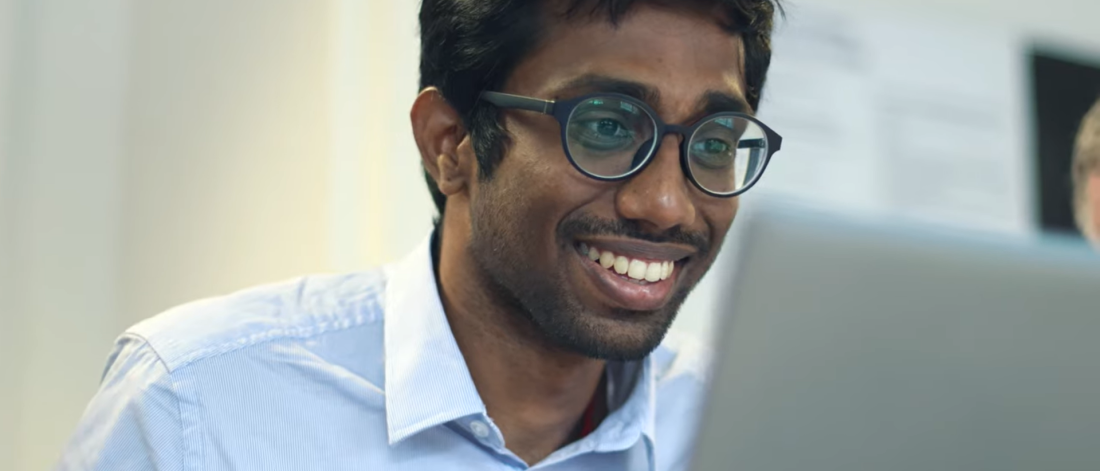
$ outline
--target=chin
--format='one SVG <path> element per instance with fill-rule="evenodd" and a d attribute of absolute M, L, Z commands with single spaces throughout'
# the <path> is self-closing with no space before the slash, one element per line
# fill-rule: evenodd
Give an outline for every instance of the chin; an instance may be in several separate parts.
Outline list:
<path fill-rule="evenodd" d="M 588 357 L 605 360 L 629 361 L 642 359 L 658 347 L 669 330 L 679 307 L 678 303 L 653 311 L 631 311 L 604 307 L 600 309 L 586 309 L 573 312 L 577 315 L 569 322 L 561 316 L 556 319 L 555 325 L 543 330 L 551 337 L 551 341 L 563 348 Z"/>

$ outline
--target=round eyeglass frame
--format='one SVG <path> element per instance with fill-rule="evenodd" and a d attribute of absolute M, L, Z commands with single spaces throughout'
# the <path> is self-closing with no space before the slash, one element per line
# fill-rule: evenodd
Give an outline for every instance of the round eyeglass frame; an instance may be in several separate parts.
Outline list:
<path fill-rule="evenodd" d="M 774 153 L 781 149 L 782 137 L 769 127 L 751 115 L 737 112 L 722 112 L 705 116 L 689 126 L 676 125 L 665 123 L 653 109 L 643 102 L 633 97 L 616 93 L 594 93 L 563 101 L 547 100 L 498 92 L 487 91 L 481 93 L 480 98 L 500 108 L 526 110 L 553 116 L 560 123 L 562 147 L 571 165 L 587 177 L 600 181 L 613 182 L 626 180 L 641 172 L 652 162 L 660 147 L 660 143 L 667 134 L 678 134 L 682 137 L 680 148 L 680 162 L 682 170 L 696 188 L 708 195 L 723 198 L 730 198 L 742 194 L 754 186 L 762 177 Z M 642 163 L 624 174 L 610 177 L 594 174 L 580 166 L 574 158 L 569 148 L 568 137 L 568 123 L 574 111 L 581 104 L 597 98 L 609 98 L 626 102 L 644 111 L 656 126 L 652 145 Z M 689 145 L 699 129 L 712 121 L 724 117 L 745 119 L 757 125 L 764 131 L 767 148 L 763 163 L 750 181 L 737 190 L 730 192 L 717 192 L 707 189 L 699 182 L 690 168 L 689 158 Z"/>

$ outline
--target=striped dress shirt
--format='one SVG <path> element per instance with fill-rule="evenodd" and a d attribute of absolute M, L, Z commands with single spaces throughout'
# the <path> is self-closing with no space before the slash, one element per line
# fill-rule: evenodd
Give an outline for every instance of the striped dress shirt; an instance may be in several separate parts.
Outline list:
<path fill-rule="evenodd" d="M 184 305 L 139 323 L 121 335 L 109 357 L 101 384 L 62 455 L 58 470 L 267 470 L 677 470 L 686 468 L 704 387 L 705 356 L 695 343 L 671 336 L 642 362 L 610 362 L 607 369 L 609 414 L 593 433 L 556 451 L 539 463 L 527 464 L 509 450 L 479 395 L 444 314 L 433 271 L 429 238 L 404 260 L 381 269 L 345 275 L 312 276 Z"/>

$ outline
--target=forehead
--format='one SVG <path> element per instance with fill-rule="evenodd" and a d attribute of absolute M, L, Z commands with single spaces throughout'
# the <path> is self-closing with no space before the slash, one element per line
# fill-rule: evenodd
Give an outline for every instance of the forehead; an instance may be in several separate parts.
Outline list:
<path fill-rule="evenodd" d="M 548 98 L 578 77 L 589 75 L 615 77 L 644 84 L 658 91 L 662 98 L 661 111 L 675 113 L 681 108 L 696 104 L 701 96 L 714 91 L 744 98 L 743 54 L 740 39 L 722 29 L 716 18 L 691 10 L 675 10 L 642 4 L 626 14 L 616 26 L 605 18 L 580 16 L 567 20 L 551 20 L 538 46 L 517 65 L 506 86 L 510 91 Z"/>

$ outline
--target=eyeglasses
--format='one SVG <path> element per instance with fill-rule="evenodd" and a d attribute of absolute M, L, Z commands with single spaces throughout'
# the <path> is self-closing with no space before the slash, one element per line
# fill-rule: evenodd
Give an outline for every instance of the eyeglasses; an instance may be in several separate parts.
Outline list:
<path fill-rule="evenodd" d="M 690 126 L 671 125 L 662 121 L 648 105 L 629 96 L 611 93 L 588 95 L 569 100 L 558 102 L 496 92 L 483 92 L 480 98 L 501 108 L 535 111 L 555 117 L 561 126 L 561 138 L 566 155 L 573 166 L 587 176 L 600 181 L 621 181 L 638 174 L 652 161 L 665 135 L 673 133 L 682 135 L 681 167 L 692 183 L 705 193 L 717 197 L 732 197 L 744 193 L 760 179 L 772 155 L 780 149 L 782 137 L 753 117 L 743 113 L 726 112 L 710 115 Z"/>

